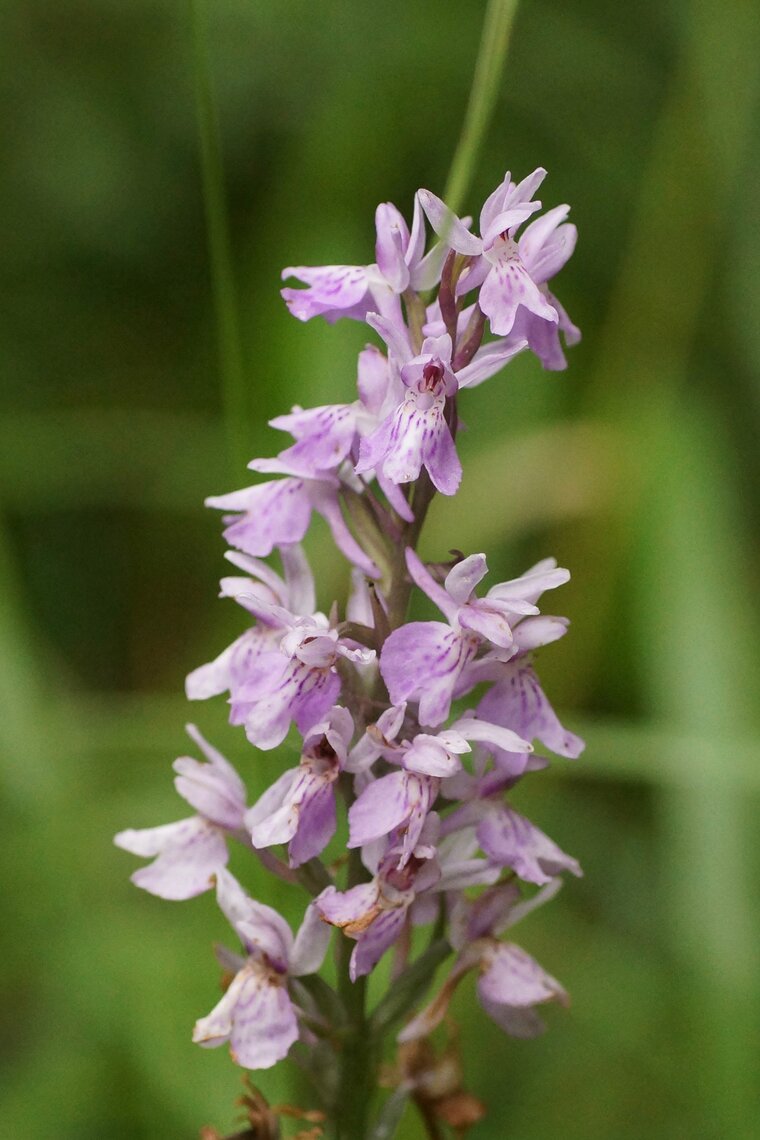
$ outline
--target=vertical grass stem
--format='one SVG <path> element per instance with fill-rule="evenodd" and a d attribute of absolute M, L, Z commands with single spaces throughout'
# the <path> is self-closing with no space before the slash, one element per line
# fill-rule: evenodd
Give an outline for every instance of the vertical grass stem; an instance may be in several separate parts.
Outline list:
<path fill-rule="evenodd" d="M 517 0 L 489 0 L 486 11 L 470 95 L 464 121 L 451 166 L 444 196 L 445 201 L 454 212 L 458 213 L 468 190 L 483 141 L 495 104 L 517 7 Z"/>
<path fill-rule="evenodd" d="M 234 475 L 237 479 L 249 456 L 248 415 L 239 310 L 235 285 L 216 107 L 208 51 L 208 25 L 206 0 L 190 0 L 194 68 L 194 79 L 203 193 L 212 288 L 216 321 L 223 408 L 229 458 Z"/>

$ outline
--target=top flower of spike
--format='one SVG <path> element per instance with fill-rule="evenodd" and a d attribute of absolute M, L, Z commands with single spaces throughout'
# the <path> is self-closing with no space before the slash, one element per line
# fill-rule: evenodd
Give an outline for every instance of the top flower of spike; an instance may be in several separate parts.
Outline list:
<path fill-rule="evenodd" d="M 577 237 L 576 226 L 563 222 L 569 211 L 567 204 L 557 207 L 530 224 L 516 241 L 515 234 L 520 225 L 541 208 L 541 201 L 530 200 L 547 174 L 543 168 L 539 168 L 517 185 L 508 171 L 502 183 L 487 199 L 480 213 L 481 236 L 477 237 L 436 195 L 425 189 L 418 191 L 418 199 L 433 228 L 450 248 L 471 259 L 459 278 L 456 293 L 461 296 L 480 286 L 479 306 L 489 320 L 492 332 L 500 336 L 522 334 L 547 369 L 560 369 L 566 366 L 556 331 L 561 328 L 568 344 L 577 343 L 581 334 L 545 285 L 562 268 L 573 252 Z"/>

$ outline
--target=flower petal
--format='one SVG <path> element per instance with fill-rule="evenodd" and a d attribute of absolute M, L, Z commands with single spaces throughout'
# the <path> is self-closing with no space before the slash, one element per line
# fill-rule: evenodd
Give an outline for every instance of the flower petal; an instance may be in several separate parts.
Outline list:
<path fill-rule="evenodd" d="M 294 805 L 292 791 L 299 778 L 299 768 L 293 768 L 282 774 L 274 783 L 245 814 L 245 825 L 249 830 L 254 848 L 264 848 L 276 844 L 289 842 L 295 833 L 298 825 L 298 807 Z"/>
<path fill-rule="evenodd" d="M 353 928 L 362 929 L 367 926 L 377 912 L 378 888 L 374 881 L 359 884 L 342 893 L 331 886 L 326 888 L 315 900 L 315 905 L 326 922 L 332 925 L 348 929 L 350 934 Z"/>
<path fill-rule="evenodd" d="M 264 557 L 270 554 L 275 546 L 300 542 L 308 530 L 312 511 L 312 502 L 306 482 L 301 478 L 287 477 L 279 480 L 267 482 L 230 495 L 207 498 L 206 505 L 225 510 L 241 510 L 245 512 L 228 522 L 223 536 L 231 545 L 251 555 Z M 239 496 L 245 494 L 245 507 Z"/>
<path fill-rule="evenodd" d="M 334 835 L 336 828 L 335 792 L 333 782 L 314 777 L 308 792 L 304 797 L 300 806 L 297 830 L 289 845 L 289 861 L 291 867 L 298 867 L 321 853 Z"/>
<path fill-rule="evenodd" d="M 494 943 L 484 956 L 482 972 L 477 983 L 478 995 L 487 1013 L 507 1032 L 514 1036 L 534 1036 L 542 1031 L 544 1025 L 535 1014 L 525 1016 L 534 1005 L 551 1001 L 567 1004 L 569 1000 L 563 987 L 523 950 L 514 944 Z"/>
<path fill-rule="evenodd" d="M 380 659 L 380 670 L 394 705 L 408 699 L 419 700 L 419 719 L 421 725 L 436 727 L 446 719 L 458 678 L 464 667 L 476 652 L 477 643 L 440 622 L 412 622 L 394 631 L 385 642 Z"/>
<path fill-rule="evenodd" d="M 414 357 L 408 337 L 408 331 L 403 324 L 393 321 L 377 313 L 369 313 L 367 317 L 367 323 L 380 335 L 400 366 L 405 364 Z"/>
<path fill-rule="evenodd" d="M 377 237 L 376 244 L 376 262 L 381 273 L 394 292 L 401 293 L 406 289 L 409 283 L 409 271 L 405 258 L 410 238 L 409 230 L 404 219 L 396 207 L 391 203 L 382 203 L 376 208 L 375 219 Z"/>
<path fill-rule="evenodd" d="M 479 301 L 480 307 L 489 319 L 492 331 L 499 336 L 505 336 L 512 332 L 518 307 L 522 305 L 543 319 L 557 321 L 558 315 L 533 280 L 512 248 L 515 243 L 509 242 L 503 247 L 498 241 L 487 255 L 491 263 L 491 268 L 480 290 Z"/>
<path fill-rule="evenodd" d="M 478 350 L 470 363 L 456 373 L 457 382 L 460 389 L 475 387 L 501 370 L 505 364 L 528 346 L 527 336 L 517 336 L 513 333 L 509 338 L 502 338 L 488 343 Z"/>
<path fill-rule="evenodd" d="M 442 238 L 446 245 L 460 253 L 477 257 L 482 251 L 482 241 L 469 232 L 462 222 L 445 204 L 442 200 L 428 190 L 422 189 L 417 192 L 420 203 L 434 231 Z"/>
<path fill-rule="evenodd" d="M 331 934 L 331 926 L 323 921 L 315 902 L 311 902 L 307 907 L 303 921 L 296 935 L 289 963 L 289 976 L 298 977 L 314 973 L 319 970 L 324 959 Z"/>
<path fill-rule="evenodd" d="M 225 758 L 205 740 L 195 726 L 187 725 L 185 729 L 206 755 L 208 762 L 204 763 L 189 757 L 178 758 L 172 767 L 178 773 L 175 779 L 175 786 L 179 794 L 200 814 L 221 827 L 234 830 L 240 827 L 246 804 L 246 789 L 238 774 Z"/>
<path fill-rule="evenodd" d="M 187 697 L 191 700 L 206 699 L 229 691 L 252 672 L 260 655 L 272 646 L 265 632 L 258 628 L 248 630 L 237 639 L 212 661 L 195 669 L 187 676 L 185 684 Z"/>
<path fill-rule="evenodd" d="M 287 287 L 280 291 L 291 313 L 298 319 L 305 321 L 319 315 L 332 322 L 342 316 L 348 316 L 362 318 L 365 312 L 368 289 L 367 271 L 364 267 L 352 266 L 326 266 L 322 267 L 289 267 L 282 271 L 283 280 L 293 276 L 310 287 L 304 290 Z"/>
<path fill-rule="evenodd" d="M 571 758 L 577 758 L 585 746 L 581 739 L 563 728 L 544 693 L 533 669 L 522 661 L 504 665 L 504 677 L 482 698 L 476 714 L 484 720 L 511 728 L 526 740 L 536 739 L 557 754 Z"/>
<path fill-rule="evenodd" d="M 476 587 L 488 573 L 488 569 L 485 554 L 480 553 L 469 556 L 458 562 L 447 575 L 444 585 L 447 592 L 459 606 L 466 605 Z"/>
<path fill-rule="evenodd" d="M 286 1056 L 293 1043 L 297 1040 L 299 1032 L 296 1014 L 284 984 L 270 979 L 269 975 L 263 971 L 253 971 L 239 991 L 232 1013 L 232 1030 L 230 1036 L 230 1050 L 234 1061 L 246 1069 L 268 1069 Z"/>
<path fill-rule="evenodd" d="M 249 897 L 239 883 L 229 871 L 222 869 L 217 874 L 217 903 L 249 952 L 265 954 L 273 964 L 284 970 L 289 960 L 293 942 L 293 935 L 287 922 L 276 910 Z"/>
<path fill-rule="evenodd" d="M 383 910 L 359 937 L 350 960 L 349 972 L 352 981 L 369 974 L 380 959 L 401 934 L 407 918 L 407 907 L 403 906 L 388 910 Z"/>
<path fill-rule="evenodd" d="M 579 877 L 583 874 L 577 861 L 563 852 L 556 844 L 525 817 L 505 805 L 501 805 L 495 810 L 490 811 L 480 823 L 477 833 L 482 849 L 489 858 L 501 866 L 510 866 L 524 881 L 544 885 L 565 870 Z"/>
<path fill-rule="evenodd" d="M 450 623 L 454 624 L 458 610 L 458 599 L 452 595 L 448 589 L 439 584 L 413 549 L 409 546 L 405 553 L 406 562 L 409 573 L 413 581 L 441 611 Z"/>
<path fill-rule="evenodd" d="M 159 897 L 170 900 L 184 900 L 202 893 L 213 885 L 213 876 L 219 873 L 228 861 L 227 843 L 221 830 L 199 816 L 160 828 L 148 829 L 143 832 L 127 831 L 119 833 L 114 840 L 117 845 L 138 854 L 150 854 L 159 849 L 158 857 L 151 864 L 136 871 L 130 878 L 135 885 Z"/>
<path fill-rule="evenodd" d="M 397 771 L 373 781 L 364 790 L 349 809 L 349 848 L 359 847 L 393 831 L 407 819 L 412 809 L 409 778 L 405 772 Z"/>

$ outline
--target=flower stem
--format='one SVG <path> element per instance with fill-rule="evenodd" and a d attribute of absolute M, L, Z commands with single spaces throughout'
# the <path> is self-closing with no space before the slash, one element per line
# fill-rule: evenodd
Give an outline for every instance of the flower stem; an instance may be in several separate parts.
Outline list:
<path fill-rule="evenodd" d="M 206 0 L 190 0 L 194 80 L 202 181 L 212 288 L 216 320 L 220 375 L 229 459 L 236 478 L 248 459 L 248 415 L 239 313 L 235 285 L 217 118 L 209 60 Z"/>
<path fill-rule="evenodd" d="M 359 977 L 352 983 L 349 972 L 353 942 L 341 934 L 336 949 L 338 980 L 338 992 L 348 1016 L 348 1020 L 339 1056 L 339 1079 L 334 1121 L 335 1129 L 335 1140 L 363 1140 L 367 1131 L 370 1106 L 375 1084 L 373 1048 L 366 1013 L 366 977 Z M 350 852 L 348 868 L 348 889 L 366 878 L 359 849 Z"/>
<path fill-rule="evenodd" d="M 495 103 L 517 6 L 517 0 L 489 0 L 484 21 L 480 45 L 468 104 L 462 129 L 452 163 L 444 196 L 446 202 L 454 212 L 458 214 L 470 184 L 477 159 Z"/>

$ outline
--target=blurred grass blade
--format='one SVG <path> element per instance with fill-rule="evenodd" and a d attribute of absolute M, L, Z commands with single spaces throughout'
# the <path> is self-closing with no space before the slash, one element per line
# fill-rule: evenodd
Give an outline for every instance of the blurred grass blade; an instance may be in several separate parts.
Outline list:
<path fill-rule="evenodd" d="M 409 1097 L 409 1090 L 401 1087 L 395 1090 L 385 1102 L 377 1119 L 369 1134 L 368 1140 L 391 1140 L 398 1135 L 397 1130 L 401 1122 Z"/>
<path fill-rule="evenodd" d="M 676 431 L 666 409 L 648 440 L 657 460 L 641 519 L 639 578 L 641 658 L 646 664 L 643 679 L 651 709 L 657 717 L 715 742 L 757 725 L 756 698 L 759 682 L 756 648 L 760 630 L 752 626 L 743 601 L 749 591 L 738 518 L 727 493 L 728 456 L 722 452 L 709 416 L 700 417 L 693 408 L 681 411 Z M 758 934 L 751 871 L 755 829 L 742 789 L 722 778 L 722 767 L 734 765 L 732 751 L 725 747 L 684 749 L 680 757 L 684 780 L 675 788 L 662 787 L 658 795 L 667 922 L 674 956 L 692 971 L 695 1000 L 691 1016 L 701 1041 L 701 1086 L 707 1112 L 720 1120 L 723 1135 L 742 1135 L 759 1113 L 752 1044 L 760 1003 L 756 956 Z"/>
<path fill-rule="evenodd" d="M 241 470 L 248 460 L 248 409 L 238 303 L 235 285 L 228 215 L 226 203 L 218 122 L 208 50 L 208 26 L 206 0 L 190 0 L 194 63 L 194 80 L 203 190 L 212 285 L 217 326 L 219 361 L 227 439 L 232 476 L 239 479 Z"/>
<path fill-rule="evenodd" d="M 0 685 L 2 695 L 2 714 L 0 718 L 0 752 L 3 756 L 3 783 L 18 807 L 30 807 L 55 791 L 57 783 L 55 766 L 50 764 L 46 754 L 48 742 L 56 737 L 49 735 L 50 707 L 45 695 L 49 687 L 45 684 L 36 649 L 39 642 L 26 618 L 22 586 L 3 522 L 0 515 Z"/>
<path fill-rule="evenodd" d="M 517 0 L 489 0 L 486 12 L 470 95 L 462 129 L 450 170 L 444 195 L 445 201 L 454 212 L 458 213 L 470 185 L 488 124 L 494 108 L 509 43 L 510 35 L 517 8 Z"/>

